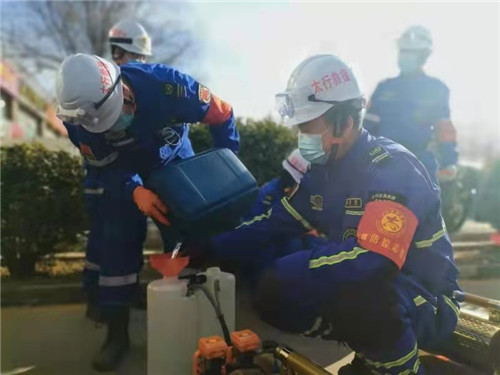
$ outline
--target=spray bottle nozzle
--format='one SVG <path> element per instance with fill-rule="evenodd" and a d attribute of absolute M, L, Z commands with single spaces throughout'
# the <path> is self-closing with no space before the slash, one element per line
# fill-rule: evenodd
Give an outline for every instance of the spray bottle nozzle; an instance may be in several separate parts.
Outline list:
<path fill-rule="evenodd" d="M 190 274 L 188 275 L 180 276 L 179 279 L 184 279 L 188 280 L 188 288 L 193 285 L 199 285 L 204 284 L 207 280 L 207 279 L 206 275 L 202 274 Z"/>

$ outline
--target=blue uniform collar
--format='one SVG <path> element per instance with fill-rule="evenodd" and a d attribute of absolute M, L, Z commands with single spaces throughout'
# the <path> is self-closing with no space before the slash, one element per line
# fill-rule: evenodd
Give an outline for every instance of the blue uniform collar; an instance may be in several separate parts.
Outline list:
<path fill-rule="evenodd" d="M 366 129 L 362 128 L 361 132 L 357 140 L 343 158 L 339 162 L 338 164 L 349 164 L 358 160 L 362 159 L 369 147 L 371 142 L 374 138 Z"/>
<path fill-rule="evenodd" d="M 404 80 L 410 80 L 419 79 L 427 76 L 423 70 L 419 70 L 419 71 L 411 73 L 402 74 L 400 73 L 398 77 L 399 79 Z"/>
<path fill-rule="evenodd" d="M 369 154 L 368 150 L 370 146 L 371 141 L 375 138 L 366 130 L 363 127 L 358 138 L 351 148 L 342 159 L 334 161 L 330 161 L 324 165 L 320 165 L 312 164 L 311 169 L 322 173 L 326 172 L 327 174 L 334 173 L 338 172 L 339 168 L 344 168 L 344 166 L 351 166 L 348 168 L 352 168 L 352 164 L 358 162 L 358 161 L 362 162 L 366 159 L 366 155 Z"/>

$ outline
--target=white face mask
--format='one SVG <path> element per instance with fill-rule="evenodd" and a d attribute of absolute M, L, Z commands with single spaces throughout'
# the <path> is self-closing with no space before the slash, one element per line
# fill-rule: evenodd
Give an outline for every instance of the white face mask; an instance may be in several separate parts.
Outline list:
<path fill-rule="evenodd" d="M 323 133 L 319 134 L 308 134 L 299 132 L 298 145 L 300 152 L 304 158 L 312 164 L 324 165 L 327 161 L 329 157 L 329 153 L 326 153 L 323 148 L 323 143 L 322 138 L 324 134 L 329 130 L 327 128 Z"/>

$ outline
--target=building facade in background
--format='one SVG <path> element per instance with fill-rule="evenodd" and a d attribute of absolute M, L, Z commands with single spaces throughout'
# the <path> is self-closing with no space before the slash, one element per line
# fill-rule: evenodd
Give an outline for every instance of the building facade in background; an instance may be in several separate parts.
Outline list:
<path fill-rule="evenodd" d="M 74 153 L 73 148 L 67 138 L 67 132 L 62 123 L 56 116 L 56 106 L 49 98 L 45 97 L 41 90 L 36 88 L 36 84 L 32 83 L 28 78 L 19 74 L 15 67 L 4 61 L 0 61 L 0 90 L 1 98 L 0 103 L 1 115 L 0 138 L 2 145 L 8 145 L 23 142 L 40 142 L 52 149 L 63 149 Z"/>

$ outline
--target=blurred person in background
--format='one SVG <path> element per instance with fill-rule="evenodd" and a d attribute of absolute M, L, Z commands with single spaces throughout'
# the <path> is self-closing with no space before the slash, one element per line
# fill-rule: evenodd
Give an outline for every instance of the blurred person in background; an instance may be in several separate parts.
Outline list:
<path fill-rule="evenodd" d="M 146 62 L 146 58 L 152 55 L 151 38 L 143 26 L 139 23 L 133 20 L 128 19 L 119 22 L 112 27 L 109 32 L 109 42 L 113 61 L 118 65 L 126 64 L 133 61 L 142 62 Z"/>
<path fill-rule="evenodd" d="M 387 137 L 401 144 L 414 153 L 424 165 L 433 180 L 447 181 L 455 179 L 457 172 L 456 164 L 458 159 L 456 130 L 450 119 L 449 98 L 449 89 L 443 82 L 436 78 L 428 76 L 424 71 L 424 66 L 432 52 L 433 44 L 430 32 L 422 26 L 412 26 L 403 33 L 397 42 L 398 52 L 398 64 L 400 71 L 399 76 L 387 79 L 379 83 L 370 99 L 363 126 L 374 135 Z"/>

